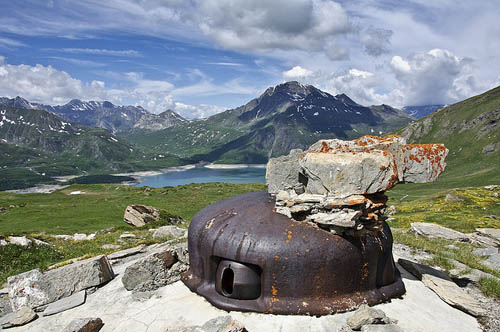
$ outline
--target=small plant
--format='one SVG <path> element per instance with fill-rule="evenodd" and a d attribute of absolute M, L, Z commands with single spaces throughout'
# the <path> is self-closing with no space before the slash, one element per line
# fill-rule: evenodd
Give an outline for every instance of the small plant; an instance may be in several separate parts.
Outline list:
<path fill-rule="evenodd" d="M 500 280 L 498 279 L 488 277 L 484 277 L 479 280 L 479 284 L 481 288 L 482 293 L 486 296 L 493 297 L 500 299 Z"/>

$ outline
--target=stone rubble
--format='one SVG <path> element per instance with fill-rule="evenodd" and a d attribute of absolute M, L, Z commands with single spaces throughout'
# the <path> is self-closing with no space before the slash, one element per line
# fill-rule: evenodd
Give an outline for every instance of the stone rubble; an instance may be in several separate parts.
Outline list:
<path fill-rule="evenodd" d="M 416 145 L 406 144 L 402 137 L 391 135 L 386 137 L 364 136 L 352 141 L 332 140 L 322 140 L 314 144 L 306 151 L 292 150 L 289 155 L 270 159 L 267 165 L 266 178 L 269 193 L 276 197 L 276 212 L 298 221 L 312 222 L 322 228 L 338 234 L 358 235 L 367 232 L 380 230 L 383 223 L 387 199 L 384 192 L 401 182 L 414 182 L 419 183 L 435 181 L 444 170 L 446 165 L 444 161 L 448 151 L 442 144 L 426 144 Z"/>

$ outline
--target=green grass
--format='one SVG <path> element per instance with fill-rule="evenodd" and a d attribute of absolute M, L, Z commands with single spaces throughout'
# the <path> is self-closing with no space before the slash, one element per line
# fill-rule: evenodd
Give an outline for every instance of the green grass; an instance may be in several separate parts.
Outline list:
<path fill-rule="evenodd" d="M 479 282 L 481 289 L 484 295 L 491 297 L 496 297 L 494 298 L 500 299 L 500 280 L 492 278 L 485 277 L 480 279 Z"/>
<path fill-rule="evenodd" d="M 417 237 L 416 235 L 403 231 L 394 229 L 393 232 L 394 242 L 404 244 L 409 246 L 412 248 L 423 250 L 436 256 L 425 263 L 432 265 L 439 266 L 447 270 L 453 269 L 453 263 L 449 260 L 453 259 L 466 265 L 471 268 L 477 269 L 500 278 L 500 271 L 491 268 L 485 265 L 481 264 L 481 260 L 483 259 L 472 254 L 472 250 L 477 247 L 467 243 L 459 243 L 442 239 L 430 239 L 423 237 Z M 453 244 L 459 249 L 450 249 L 445 246 Z"/>
<path fill-rule="evenodd" d="M 100 247 L 105 244 L 121 244 L 120 250 L 143 243 L 148 244 L 165 241 L 165 239 L 153 240 L 148 228 L 155 228 L 167 224 L 170 217 L 179 215 L 188 221 L 201 209 L 217 201 L 246 192 L 263 190 L 267 187 L 261 183 L 239 184 L 217 183 L 204 183 L 162 188 L 134 187 L 119 185 L 73 185 L 63 190 L 48 194 L 22 194 L 0 193 L 0 206 L 5 209 L 0 214 L 0 238 L 12 235 L 23 235 L 49 242 L 49 247 L 41 246 L 24 249 L 14 245 L 0 247 L 0 284 L 4 282 L 8 276 L 24 272 L 36 268 L 44 269 L 56 263 L 81 256 L 88 257 L 113 252 Z M 152 205 L 162 209 L 160 221 L 147 224 L 143 227 L 134 227 L 123 222 L 123 214 L 126 206 L 133 203 Z M 97 235 L 93 241 L 70 241 L 53 238 L 50 234 L 90 233 L 110 227 L 114 228 L 111 232 Z M 119 236 L 125 232 L 135 233 L 137 241 L 121 243 Z M 79 195 L 67 195 L 73 191 L 81 191 L 86 193 Z M 187 227 L 188 223 L 180 226 Z"/>
<path fill-rule="evenodd" d="M 21 195 L 4 192 L 0 193 L 0 207 L 7 209 L 0 213 L 0 234 L 6 235 L 36 233 L 43 232 L 57 234 L 72 234 L 76 232 L 90 233 L 102 229 L 124 225 L 122 218 L 125 208 L 131 204 L 144 204 L 154 206 L 164 210 L 174 215 L 178 215 L 189 221 L 202 208 L 217 201 L 246 192 L 252 191 L 265 190 L 265 184 L 242 184 L 209 183 L 205 184 L 193 184 L 174 187 L 157 188 L 141 187 L 134 187 L 122 185 L 74 185 L 51 194 L 25 194 Z M 85 192 L 79 195 L 68 195 L 75 191 Z"/>
<path fill-rule="evenodd" d="M 402 185 L 398 191 L 394 190 L 388 193 L 390 199 L 387 204 L 396 206 L 397 212 L 390 223 L 391 226 L 404 229 L 409 228 L 411 222 L 427 222 L 434 223 L 466 233 L 473 232 L 477 227 L 486 228 L 500 228 L 500 220 L 487 217 L 493 215 L 500 216 L 500 198 L 493 196 L 496 194 L 500 196 L 500 187 L 493 191 L 488 190 L 482 187 L 462 188 L 454 190 L 444 190 L 435 187 L 435 191 L 423 191 L 415 190 L 415 185 Z M 446 194 L 452 192 L 464 201 L 461 202 L 445 202 Z"/>

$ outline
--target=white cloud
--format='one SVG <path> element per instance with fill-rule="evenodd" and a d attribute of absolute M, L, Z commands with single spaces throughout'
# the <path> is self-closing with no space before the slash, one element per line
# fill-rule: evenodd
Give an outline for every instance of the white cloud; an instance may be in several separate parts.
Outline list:
<path fill-rule="evenodd" d="M 79 54 L 89 54 L 96 55 L 113 56 L 136 57 L 141 57 L 141 52 L 134 50 L 120 50 L 100 49 L 78 48 L 63 48 L 59 49 L 51 49 L 53 50 L 62 52 L 66 53 Z"/>
<path fill-rule="evenodd" d="M 370 27 L 370 28 L 360 33 L 360 38 L 361 44 L 364 45 L 365 51 L 368 54 L 377 57 L 385 53 L 389 53 L 390 39 L 393 33 L 391 30 Z"/>
<path fill-rule="evenodd" d="M 2 37 L 0 37 L 0 47 L 22 47 L 27 45 L 23 43 L 13 39 Z"/>
<path fill-rule="evenodd" d="M 471 96 L 471 94 L 483 91 L 475 82 L 474 78 L 471 74 L 471 68 L 472 60 L 468 58 L 461 58 L 456 56 L 448 50 L 438 49 L 433 49 L 425 53 L 419 53 L 413 54 L 405 58 L 398 56 L 394 56 L 390 62 L 390 66 L 398 82 L 397 87 L 404 96 L 404 104 L 411 105 L 442 104 L 454 102 L 464 99 Z"/>
<path fill-rule="evenodd" d="M 283 74 L 284 78 L 289 80 L 302 79 L 306 78 L 312 75 L 313 71 L 304 68 L 300 66 L 296 66 L 291 69 L 287 71 L 283 72 Z"/>
<path fill-rule="evenodd" d="M 165 81 L 145 79 L 141 73 L 130 72 L 120 77 L 129 84 L 125 87 L 116 89 L 107 88 L 104 82 L 96 80 L 86 83 L 72 77 L 68 73 L 56 69 L 50 66 L 45 66 L 38 64 L 34 66 L 24 65 L 12 65 L 5 63 L 5 58 L 0 55 L 0 90 L 3 96 L 12 98 L 18 96 L 25 98 L 29 101 L 53 105 L 66 103 L 71 99 L 94 100 L 107 100 L 120 105 L 124 100 L 137 105 L 141 105 L 153 113 L 159 113 L 168 109 L 172 109 L 188 119 L 192 119 L 209 116 L 222 111 L 227 108 L 214 105 L 203 104 L 196 106 L 183 103 L 175 100 L 172 94 L 175 90 L 173 84 Z M 233 87 L 239 86 L 234 82 L 229 82 L 225 88 L 229 91 Z M 213 85 L 209 88 L 213 91 L 217 90 L 217 86 Z"/>

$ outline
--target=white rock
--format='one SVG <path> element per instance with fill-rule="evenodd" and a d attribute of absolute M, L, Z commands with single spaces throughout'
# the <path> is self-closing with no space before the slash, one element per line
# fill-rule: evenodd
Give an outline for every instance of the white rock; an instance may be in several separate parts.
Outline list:
<path fill-rule="evenodd" d="M 461 241 L 468 242 L 469 238 L 466 234 L 435 224 L 419 222 L 411 223 L 410 231 L 415 233 L 419 235 L 431 238 L 440 238 L 457 241 Z"/>
<path fill-rule="evenodd" d="M 167 237 L 174 238 L 186 238 L 187 236 L 187 230 L 171 225 L 166 225 L 168 226 L 163 226 L 157 229 L 153 234 L 153 239 L 158 239 Z"/>
<path fill-rule="evenodd" d="M 0 246 L 5 246 L 9 243 L 5 241 L 6 240 L 0 239 Z"/>
<path fill-rule="evenodd" d="M 24 237 L 20 237 L 10 236 L 9 239 L 10 244 L 12 244 L 17 245 L 22 247 L 27 248 L 31 247 L 32 243 L 32 240 L 29 239 L 23 236 Z"/>
<path fill-rule="evenodd" d="M 129 233 L 124 233 L 120 235 L 120 239 L 133 239 L 137 238 L 135 234 Z"/>
<path fill-rule="evenodd" d="M 33 243 L 37 246 L 50 246 L 50 244 L 46 242 L 36 239 L 33 239 Z"/>

